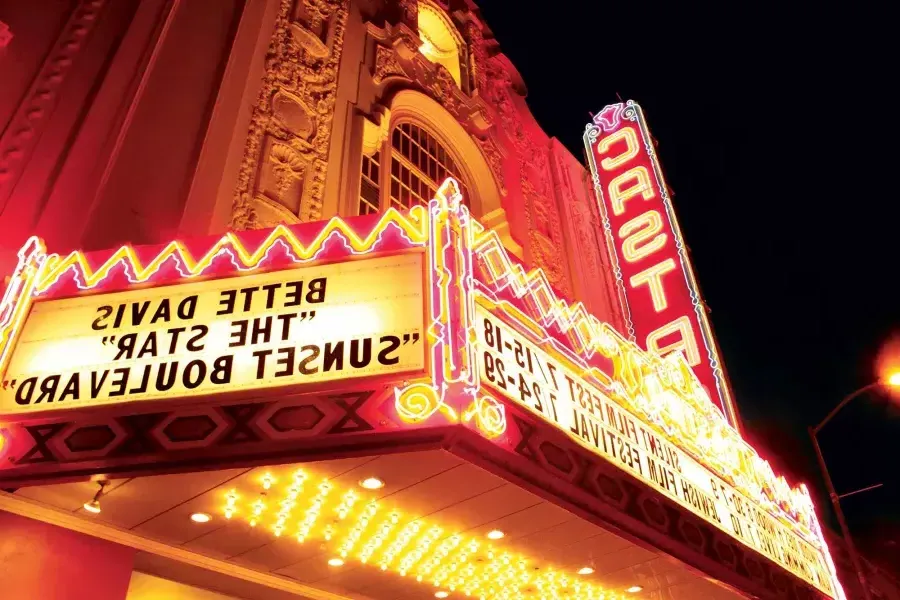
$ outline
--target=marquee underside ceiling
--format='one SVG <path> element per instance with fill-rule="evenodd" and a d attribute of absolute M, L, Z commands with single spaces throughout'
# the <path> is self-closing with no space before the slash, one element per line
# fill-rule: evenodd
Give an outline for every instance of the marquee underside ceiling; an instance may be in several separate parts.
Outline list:
<path fill-rule="evenodd" d="M 377 555 L 365 566 L 352 551 L 342 567 L 329 566 L 327 560 L 336 556 L 344 531 L 338 529 L 332 542 L 312 535 L 300 544 L 295 529 L 305 516 L 300 495 L 296 514 L 287 519 L 284 534 L 276 538 L 271 525 L 292 475 L 300 469 L 307 475 L 307 488 L 327 479 L 337 494 L 353 490 L 361 497 L 355 509 L 376 498 L 383 512 L 399 511 L 403 523 L 413 519 L 426 523 L 528 558 L 529 564 L 557 570 L 630 597 L 624 590 L 634 585 L 643 587 L 634 597 L 670 600 L 705 598 L 727 600 L 741 597 L 664 554 L 641 546 L 591 523 L 446 452 L 438 450 L 292 465 L 142 477 L 111 481 L 101 501 L 102 513 L 90 514 L 82 506 L 96 492 L 97 484 L 88 482 L 29 487 L 16 491 L 13 497 L 49 507 L 88 522 L 94 522 L 141 539 L 161 543 L 170 551 L 158 553 L 142 548 L 135 561 L 137 570 L 232 596 L 265 600 L 316 596 L 297 593 L 312 588 L 354 600 L 424 600 L 435 597 L 433 584 L 379 569 Z M 256 527 L 250 524 L 253 502 L 262 498 L 267 506 Z M 384 480 L 385 488 L 364 491 L 358 483 L 369 476 Z M 204 567 L 178 560 L 178 553 L 204 557 Z M 231 490 L 238 496 L 232 518 L 224 517 Z M 211 521 L 200 524 L 190 520 L 193 513 L 209 513 Z M 485 535 L 492 530 L 504 531 L 504 539 L 488 542 Z M 591 565 L 595 573 L 579 576 L 577 570 Z M 269 490 L 262 489 L 266 473 L 274 480 Z M 335 497 L 322 510 L 334 512 Z M 265 575 L 253 583 L 247 573 Z M 458 591 L 448 598 L 465 598 Z"/>

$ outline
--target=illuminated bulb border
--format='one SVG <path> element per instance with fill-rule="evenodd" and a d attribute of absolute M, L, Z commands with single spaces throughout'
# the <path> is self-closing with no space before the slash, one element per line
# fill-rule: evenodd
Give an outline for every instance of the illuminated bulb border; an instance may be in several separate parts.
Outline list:
<path fill-rule="evenodd" d="M 326 554 L 345 563 L 352 560 L 403 576 L 413 575 L 417 581 L 453 593 L 457 591 L 475 598 L 485 598 L 530 600 L 540 596 L 614 600 L 620 600 L 624 597 L 549 566 L 533 571 L 531 562 L 527 557 L 497 547 L 483 538 L 445 531 L 423 519 L 406 519 L 400 511 L 387 509 L 379 502 L 351 489 L 339 489 L 325 479 L 297 471 L 292 481 L 270 481 L 266 490 L 262 477 L 258 482 L 261 492 L 283 498 L 282 503 L 291 502 L 306 515 L 300 525 L 308 529 L 303 539 L 321 541 Z M 225 509 L 267 529 L 284 518 L 284 512 L 271 513 L 262 496 L 230 490 L 224 493 Z M 345 519 L 328 520 L 325 515 L 337 515 L 339 510 L 345 511 Z"/>

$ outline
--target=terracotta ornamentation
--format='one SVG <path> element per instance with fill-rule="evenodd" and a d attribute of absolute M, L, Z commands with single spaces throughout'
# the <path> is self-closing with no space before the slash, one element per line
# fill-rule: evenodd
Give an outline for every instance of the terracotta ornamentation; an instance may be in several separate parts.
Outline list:
<path fill-rule="evenodd" d="M 4 206 L 22 169 L 40 137 L 40 130 L 47 122 L 59 100 L 59 92 L 64 86 L 76 63 L 75 56 L 83 49 L 100 18 L 100 14 L 107 5 L 106 0 L 83 0 L 77 3 L 33 83 L 7 127 L 0 141 L 0 209 Z M 0 48 L 4 47 L 12 38 L 7 26 L 0 22 Z"/>
<path fill-rule="evenodd" d="M 503 173 L 503 155 L 500 148 L 491 135 L 483 139 L 478 137 L 475 138 L 488 161 L 490 167 L 499 191 L 504 197 L 507 193 L 507 189 L 505 185 Z"/>
<path fill-rule="evenodd" d="M 550 171 L 548 152 L 544 145 L 532 135 L 513 99 L 513 87 L 512 76 L 503 63 L 502 55 L 497 55 L 487 61 L 485 70 L 488 83 L 485 89 L 485 98 L 495 109 L 500 119 L 501 126 L 511 142 L 519 164 L 523 201 L 529 229 L 529 247 L 533 264 L 546 272 L 551 283 L 562 295 L 571 296 L 571 290 L 562 241 L 562 225 L 558 209 L 555 203 Z"/>
<path fill-rule="evenodd" d="M 321 219 L 326 170 L 334 114 L 338 69 L 349 6 L 349 0 L 299 0 L 295 6 L 293 0 L 283 0 L 267 55 L 264 82 L 252 116 L 234 197 L 231 226 L 238 230 L 271 226 L 279 222 L 301 222 Z"/>
<path fill-rule="evenodd" d="M 486 72 L 487 54 L 481 28 L 479 24 L 473 20 L 468 20 L 465 25 L 464 33 L 469 49 L 469 65 L 470 80 L 473 84 L 472 89 L 473 94 L 483 94 L 486 86 Z"/>
<path fill-rule="evenodd" d="M 388 78 L 394 76 L 407 77 L 406 71 L 397 58 L 396 52 L 389 48 L 380 45 L 376 47 L 375 68 L 373 80 L 376 85 L 380 85 Z"/>

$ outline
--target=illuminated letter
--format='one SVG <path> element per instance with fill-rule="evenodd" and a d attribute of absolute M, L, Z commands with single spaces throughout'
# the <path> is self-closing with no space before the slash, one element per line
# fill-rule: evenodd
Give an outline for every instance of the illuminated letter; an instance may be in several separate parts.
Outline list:
<path fill-rule="evenodd" d="M 687 363 L 693 366 L 700 364 L 701 359 L 694 331 L 690 320 L 687 316 L 683 316 L 662 327 L 648 334 L 646 344 L 648 350 L 664 356 L 676 351 L 682 352 Z M 659 345 L 662 339 L 675 333 L 679 333 L 679 339 L 663 346 Z"/>
<path fill-rule="evenodd" d="M 625 260 L 631 263 L 636 262 L 662 248 L 666 244 L 667 234 L 661 233 L 663 224 L 662 218 L 657 210 L 652 210 L 641 214 L 622 225 L 618 234 L 622 241 L 622 252 Z"/>
<path fill-rule="evenodd" d="M 639 146 L 634 129 L 630 127 L 624 127 L 624 128 L 600 140 L 597 146 L 597 152 L 601 155 L 606 154 L 609 150 L 611 145 L 623 139 L 626 143 L 626 151 L 614 158 L 606 158 L 602 159 L 600 164 L 603 169 L 607 171 L 615 169 L 633 158 L 637 155 Z"/>
<path fill-rule="evenodd" d="M 649 287 L 655 311 L 659 313 L 667 308 L 667 302 L 664 287 L 662 283 L 662 277 L 668 272 L 676 269 L 676 265 L 673 259 L 670 258 L 631 277 L 630 282 L 631 286 L 635 288 L 646 283 Z"/>
<path fill-rule="evenodd" d="M 655 197 L 651 182 L 650 177 L 645 167 L 641 166 L 635 166 L 612 180 L 609 185 L 609 193 L 614 215 L 621 215 L 625 210 L 624 202 L 639 194 L 646 200 L 651 199 Z M 622 189 L 625 185 L 631 183 L 633 180 L 637 180 L 626 189 Z"/>

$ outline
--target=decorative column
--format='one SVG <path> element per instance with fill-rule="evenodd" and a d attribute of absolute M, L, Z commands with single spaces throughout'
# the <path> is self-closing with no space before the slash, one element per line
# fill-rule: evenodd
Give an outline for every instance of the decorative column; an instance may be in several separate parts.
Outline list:
<path fill-rule="evenodd" d="M 471 84 L 471 91 L 473 95 L 480 95 L 484 93 L 486 82 L 486 67 L 487 55 L 484 42 L 482 29 L 480 24 L 471 17 L 465 22 L 464 29 L 464 34 L 466 42 L 469 48 L 468 59 L 469 80 Z"/>

